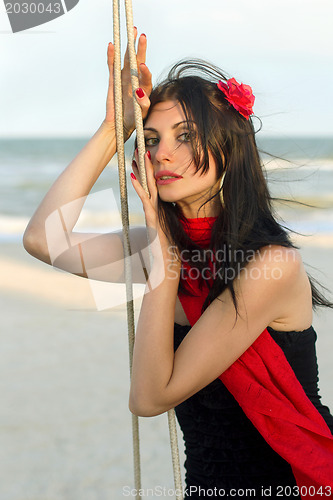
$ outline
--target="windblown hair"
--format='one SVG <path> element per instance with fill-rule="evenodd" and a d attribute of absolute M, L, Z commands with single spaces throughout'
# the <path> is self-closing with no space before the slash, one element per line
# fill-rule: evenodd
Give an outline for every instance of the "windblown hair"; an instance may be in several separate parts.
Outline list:
<path fill-rule="evenodd" d="M 218 178 L 224 177 L 222 189 L 224 202 L 213 229 L 210 247 L 214 252 L 223 252 L 223 260 L 217 262 L 219 270 L 214 280 L 204 305 L 203 310 L 228 287 L 237 313 L 237 299 L 233 282 L 252 256 L 264 246 L 275 245 L 291 248 L 297 248 L 292 242 L 287 231 L 276 219 L 255 139 L 255 132 L 252 119 L 247 120 L 228 103 L 223 92 L 218 89 L 217 84 L 219 80 L 225 81 L 229 78 L 222 73 L 220 69 L 203 61 L 196 60 L 181 61 L 172 67 L 166 79 L 154 88 L 150 97 L 151 102 L 150 111 L 159 103 L 169 100 L 179 101 L 190 129 L 192 120 L 196 126 L 196 133 L 191 133 L 191 142 L 194 162 L 198 171 L 205 173 L 209 167 L 208 151 L 216 162 Z M 181 223 L 182 215 L 177 205 L 159 199 L 159 217 L 161 226 L 171 237 L 180 254 L 185 250 L 204 252 L 186 234 Z M 313 306 L 333 306 L 316 288 L 313 279 L 309 276 L 311 285 Z M 196 259 L 190 262 L 192 267 L 200 269 L 208 265 L 203 256 L 202 260 Z"/>

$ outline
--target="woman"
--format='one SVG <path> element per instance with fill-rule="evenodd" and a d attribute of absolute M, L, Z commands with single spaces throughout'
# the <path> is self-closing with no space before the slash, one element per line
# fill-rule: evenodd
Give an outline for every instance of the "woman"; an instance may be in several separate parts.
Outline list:
<path fill-rule="evenodd" d="M 241 497 L 248 488 L 252 497 L 305 497 L 309 487 L 324 488 L 323 495 L 328 496 L 327 470 L 333 470 L 332 418 L 327 407 L 321 405 L 317 388 L 317 370 L 314 344 L 316 335 L 311 325 L 313 305 L 332 306 L 310 282 L 300 256 L 285 230 L 275 220 L 255 141 L 251 117 L 254 98 L 250 87 L 225 78 L 220 71 L 204 63 L 194 62 L 176 65 L 165 82 L 151 92 L 151 75 L 145 63 L 147 37 L 140 35 L 137 54 L 140 84 L 135 96 L 143 111 L 146 151 L 145 160 L 150 197 L 140 186 L 136 151 L 133 163 L 132 184 L 141 200 L 151 236 L 152 263 L 137 327 L 129 405 L 132 412 L 144 416 L 156 415 L 175 407 L 186 445 L 187 498 L 231 496 Z M 105 235 L 82 235 L 73 232 L 84 199 L 115 152 L 113 85 L 113 47 L 110 43 L 108 51 L 110 78 L 106 117 L 100 129 L 53 185 L 29 223 L 24 239 L 25 248 L 37 258 L 79 275 L 117 282 L 124 280 L 122 266 L 109 266 L 103 277 L 95 270 L 109 262 L 120 262 L 123 256 L 122 232 Z M 127 54 L 123 72 L 125 134 L 128 138 L 134 129 Z M 46 239 L 45 220 L 50 227 L 53 213 L 73 201 L 71 214 L 66 217 L 67 241 L 63 242 L 63 228 L 52 227 L 52 241 Z M 145 228 L 133 228 L 130 235 L 133 254 L 147 247 Z M 144 282 L 144 270 L 134 267 L 134 281 Z M 297 485 L 308 489 L 300 491 Z"/>

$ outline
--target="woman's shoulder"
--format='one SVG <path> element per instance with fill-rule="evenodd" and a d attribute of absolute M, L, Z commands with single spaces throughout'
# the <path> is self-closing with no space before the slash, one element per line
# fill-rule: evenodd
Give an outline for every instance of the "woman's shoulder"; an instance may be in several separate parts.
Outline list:
<path fill-rule="evenodd" d="M 274 277 L 284 281 L 297 278 L 298 275 L 304 275 L 305 270 L 300 252 L 295 247 L 287 247 L 280 245 L 267 245 L 252 254 L 248 260 L 246 268 L 248 272 L 251 272 L 252 276 L 258 275 L 260 277 L 267 279 L 269 276 L 274 279 Z"/>
<path fill-rule="evenodd" d="M 286 247 L 278 245 L 269 245 L 261 248 L 254 258 L 244 270 L 248 272 L 244 279 L 257 280 L 261 280 L 261 288 L 263 293 L 274 296 L 280 296 L 279 302 L 281 306 L 280 313 L 270 325 L 274 328 L 286 330 L 299 330 L 309 326 L 312 321 L 312 294 L 310 282 L 304 266 L 301 254 L 298 249 L 291 247 Z"/>

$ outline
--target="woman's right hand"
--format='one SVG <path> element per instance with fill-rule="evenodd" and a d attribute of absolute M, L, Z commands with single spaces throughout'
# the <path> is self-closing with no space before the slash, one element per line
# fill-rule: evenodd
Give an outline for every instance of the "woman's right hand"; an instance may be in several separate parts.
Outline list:
<path fill-rule="evenodd" d="M 134 131 L 135 125 L 132 87 L 131 80 L 129 56 L 128 47 L 127 48 L 124 60 L 124 66 L 121 72 L 124 122 L 124 137 L 126 141 Z M 144 119 L 148 111 L 147 101 L 152 89 L 152 76 L 148 68 L 145 63 L 146 59 L 147 39 L 145 35 L 141 34 L 138 41 L 137 54 L 137 62 L 139 81 L 139 87 L 144 90 L 145 98 L 141 99 L 136 96 L 137 101 L 141 106 Z M 114 126 L 115 118 L 114 91 L 114 45 L 110 42 L 108 48 L 107 56 L 109 71 L 109 82 L 106 106 L 106 115 L 104 123 Z M 134 27 L 134 39 L 136 40 L 138 30 Z"/>

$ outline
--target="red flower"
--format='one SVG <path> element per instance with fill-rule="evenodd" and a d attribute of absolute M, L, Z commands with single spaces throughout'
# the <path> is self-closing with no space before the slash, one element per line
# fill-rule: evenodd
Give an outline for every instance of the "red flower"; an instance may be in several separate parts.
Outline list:
<path fill-rule="evenodd" d="M 228 102 L 243 116 L 248 120 L 249 116 L 253 114 L 253 106 L 255 99 L 255 97 L 252 92 L 252 88 L 248 85 L 242 84 L 244 83 L 239 84 L 234 78 L 230 78 L 226 83 L 219 81 L 217 85 L 220 90 L 224 93 Z"/>

